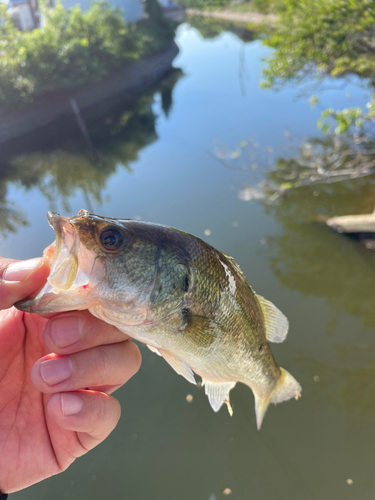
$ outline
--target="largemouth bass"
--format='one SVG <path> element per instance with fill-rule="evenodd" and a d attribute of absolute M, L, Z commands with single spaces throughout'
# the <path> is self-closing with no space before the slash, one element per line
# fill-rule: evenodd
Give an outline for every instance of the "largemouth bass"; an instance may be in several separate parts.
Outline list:
<path fill-rule="evenodd" d="M 168 362 L 176 372 L 195 385 L 194 372 L 200 376 L 212 408 L 217 412 L 225 402 L 230 413 L 229 391 L 239 382 L 246 384 L 254 392 L 257 426 L 259 430 L 269 404 L 300 397 L 301 388 L 297 381 L 285 370 L 276 364 L 268 342 L 282 342 L 287 335 L 288 322 L 285 316 L 270 302 L 255 293 L 232 258 L 218 251 L 198 238 L 169 227 L 132 220 L 121 220 L 97 216 L 81 210 L 77 216 L 68 218 L 49 212 L 48 221 L 57 234 L 48 282 L 35 298 L 17 304 L 18 308 L 26 312 L 49 313 L 88 309 L 93 315 L 110 324 L 137 340 L 145 343 Z M 52 252 L 50 248 L 46 253 L 47 258 Z"/>

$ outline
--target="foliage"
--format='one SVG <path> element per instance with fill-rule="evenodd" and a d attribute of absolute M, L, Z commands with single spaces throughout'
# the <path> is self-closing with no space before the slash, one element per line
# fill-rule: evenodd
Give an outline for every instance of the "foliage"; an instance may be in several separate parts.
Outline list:
<path fill-rule="evenodd" d="M 318 76 L 328 73 L 333 76 L 344 75 L 350 73 L 354 73 L 362 77 L 370 78 L 374 76 L 375 66 L 375 0 L 285 0 L 286 10 L 279 20 L 275 33 L 264 43 L 276 50 L 268 61 L 268 66 L 264 73 L 266 77 L 265 86 L 271 86 L 283 81 L 293 79 L 301 80 L 304 76 L 314 74 Z"/>
<path fill-rule="evenodd" d="M 213 39 L 215 38 L 225 31 L 229 31 L 233 33 L 244 42 L 252 41 L 260 37 L 260 32 L 256 31 L 256 27 L 252 25 L 250 26 L 246 24 L 236 23 L 231 21 L 227 21 L 210 17 L 189 15 L 186 20 L 193 28 L 197 29 L 202 37 L 206 39 Z"/>
<path fill-rule="evenodd" d="M 185 7 L 188 8 L 203 10 L 217 10 L 229 6 L 231 0 L 176 0 L 176 3 Z"/>
<path fill-rule="evenodd" d="M 367 112 L 359 107 L 346 108 L 342 110 L 335 110 L 330 108 L 323 111 L 321 117 L 318 121 L 318 126 L 325 133 L 329 132 L 331 128 L 327 122 L 331 117 L 336 123 L 335 133 L 340 134 L 348 131 L 353 125 L 358 130 L 363 129 L 365 123 L 372 121 L 375 116 L 375 108 L 374 93 L 372 99 L 366 104 Z"/>
<path fill-rule="evenodd" d="M 289 80 L 300 82 L 306 77 L 321 78 L 328 74 L 333 77 L 342 77 L 349 74 L 354 74 L 369 80 L 370 87 L 375 84 L 375 0 L 285 0 L 286 10 L 281 17 L 274 33 L 264 43 L 275 50 L 264 71 L 265 80 L 262 86 L 269 87 L 277 86 Z M 359 128 L 363 122 L 372 118 L 374 103 L 370 102 L 368 114 L 353 107 L 342 111 L 327 110 L 320 125 L 325 126 L 325 118 L 332 117 L 337 123 L 336 133 L 345 132 L 352 124 Z"/>
<path fill-rule="evenodd" d="M 242 11 L 258 11 L 264 14 L 281 12 L 285 9 L 283 0 L 255 0 L 251 1 L 246 1 L 241 3 L 230 5 L 231 10 Z"/>
<path fill-rule="evenodd" d="M 182 5 L 187 8 L 197 9 L 206 11 L 213 10 L 228 9 L 234 11 L 240 11 L 249 12 L 256 11 L 264 13 L 272 13 L 282 11 L 284 8 L 283 0 L 253 0 L 240 2 L 231 0 L 175 0 L 177 4 Z"/>
<path fill-rule="evenodd" d="M 6 105 L 10 106 L 32 101 L 36 96 L 59 89 L 70 88 L 89 82 L 98 81 L 114 70 L 122 67 L 166 46 L 174 34 L 173 26 L 163 17 L 157 0 L 146 0 L 146 10 L 149 16 L 135 24 L 126 24 L 120 9 L 111 7 L 107 2 L 94 3 L 88 12 L 82 12 L 79 6 L 65 10 L 60 3 L 54 8 L 45 10 L 46 23 L 43 27 L 24 34 L 16 29 L 2 7 L 1 14 L 5 20 L 0 29 L 0 100 L 6 101 Z"/>

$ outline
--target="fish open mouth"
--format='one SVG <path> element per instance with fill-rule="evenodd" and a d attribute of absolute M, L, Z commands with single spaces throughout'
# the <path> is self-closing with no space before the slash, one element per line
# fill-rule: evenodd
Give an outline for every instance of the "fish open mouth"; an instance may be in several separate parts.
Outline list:
<path fill-rule="evenodd" d="M 56 235 L 55 249 L 50 273 L 48 280 L 49 285 L 59 290 L 67 290 L 73 286 L 78 272 L 78 266 L 77 247 L 79 244 L 79 238 L 76 230 L 73 224 L 66 218 L 49 211 L 47 215 L 49 223 L 54 230 Z"/>
<path fill-rule="evenodd" d="M 81 243 L 78 231 L 71 219 L 63 217 L 56 213 L 48 212 L 47 216 L 50 226 L 54 229 L 56 238 L 50 272 L 46 285 L 40 291 L 34 299 L 27 299 L 16 304 L 17 308 L 23 311 L 40 313 L 59 312 L 75 309 L 88 309 L 87 299 L 90 289 L 90 278 L 97 258 L 94 252 L 87 250 Z M 50 245 L 43 254 L 46 259 L 51 259 L 52 250 Z"/>

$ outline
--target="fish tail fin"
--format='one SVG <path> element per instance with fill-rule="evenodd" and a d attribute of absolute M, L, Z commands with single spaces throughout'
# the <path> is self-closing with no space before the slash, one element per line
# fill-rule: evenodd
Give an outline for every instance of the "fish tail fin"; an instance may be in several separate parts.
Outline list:
<path fill-rule="evenodd" d="M 261 398 L 255 395 L 255 407 L 257 426 L 258 431 L 261 427 L 262 422 L 267 409 L 270 403 L 276 404 L 290 399 L 293 397 L 297 400 L 301 395 L 301 387 L 300 385 L 291 374 L 282 368 L 280 368 L 281 372 L 281 376 L 276 386 L 269 395 L 264 398 Z"/>

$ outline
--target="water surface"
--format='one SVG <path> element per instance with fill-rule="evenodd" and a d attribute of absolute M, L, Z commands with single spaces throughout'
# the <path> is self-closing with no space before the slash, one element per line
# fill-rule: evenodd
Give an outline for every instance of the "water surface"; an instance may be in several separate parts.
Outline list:
<path fill-rule="evenodd" d="M 183 71 L 141 99 L 133 110 L 120 110 L 90 129 L 97 159 L 78 135 L 6 160 L 0 170 L 0 194 L 3 238 L 0 244 L 2 256 L 22 259 L 37 256 L 54 237 L 44 215 L 51 208 L 69 216 L 83 207 L 103 216 L 141 219 L 169 225 L 193 234 L 235 258 L 255 291 L 274 302 L 290 319 L 290 331 L 286 342 L 271 347 L 279 364 L 292 373 L 303 387 L 303 398 L 268 409 L 261 432 L 256 431 L 253 396 L 246 386 L 237 386 L 231 393 L 234 416 L 230 418 L 225 408 L 215 415 L 202 391 L 174 373 L 165 362 L 142 346 L 143 364 L 139 374 L 116 393 L 122 404 L 122 418 L 117 428 L 107 441 L 71 466 L 67 472 L 13 495 L 15 500 L 65 499 L 204 500 L 224 499 L 223 490 L 230 487 L 233 500 L 370 499 L 374 498 L 375 422 L 375 342 L 374 255 L 355 242 L 329 231 L 316 216 L 371 212 L 374 207 L 375 186 L 372 178 L 296 190 L 274 205 L 242 201 L 238 195 L 278 157 L 291 157 L 297 153 L 287 136 L 313 138 L 319 135 L 315 124 L 321 110 L 311 109 L 300 87 L 288 86 L 278 92 L 259 89 L 261 59 L 268 53 L 259 40 L 244 41 L 229 31 L 205 39 L 196 29 L 186 24 L 179 26 L 177 40 L 181 52 L 173 64 Z M 260 168 L 243 171 L 227 169 L 215 156 L 218 141 L 232 150 L 249 137 L 255 142 Z M 328 90 L 322 94 L 322 107 L 345 107 L 352 98 L 365 105 L 367 93 L 353 81 L 345 91 Z M 185 400 L 188 394 L 194 395 L 191 404 Z"/>

